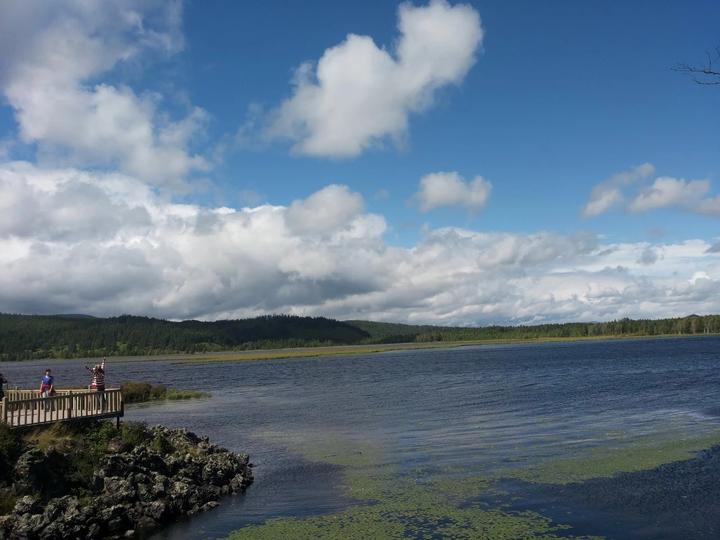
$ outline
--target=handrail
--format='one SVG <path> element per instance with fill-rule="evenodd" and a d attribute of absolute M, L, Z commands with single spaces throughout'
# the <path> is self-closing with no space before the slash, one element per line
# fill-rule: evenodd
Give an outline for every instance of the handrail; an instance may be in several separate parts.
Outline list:
<path fill-rule="evenodd" d="M 58 391 L 58 395 L 51 397 L 35 397 L 27 399 L 5 399 L 0 402 L 0 421 L 12 427 L 20 427 L 40 425 L 82 418 L 103 418 L 114 417 L 121 418 L 124 414 L 124 403 L 121 390 L 117 389 L 110 389 L 103 392 L 83 390 L 76 391 L 68 390 Z M 24 390 L 20 392 L 37 392 L 33 390 Z"/>
<path fill-rule="evenodd" d="M 41 397 L 39 389 L 5 389 L 5 398 L 13 401 L 37 398 Z M 61 389 L 55 388 L 55 395 L 61 395 L 85 393 L 95 392 L 96 391 L 86 388 L 69 388 Z"/>

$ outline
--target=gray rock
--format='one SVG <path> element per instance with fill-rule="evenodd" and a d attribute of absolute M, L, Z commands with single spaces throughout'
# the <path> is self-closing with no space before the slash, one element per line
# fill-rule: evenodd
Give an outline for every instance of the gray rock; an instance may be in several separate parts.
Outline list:
<path fill-rule="evenodd" d="M 201 438 L 186 431 L 157 427 L 149 429 L 147 442 L 130 449 L 118 438 L 111 441 L 89 480 L 90 497 L 81 500 L 71 495 L 52 498 L 42 506 L 40 494 L 52 497 L 53 492 L 71 492 L 73 488 L 51 483 L 57 478 L 62 480 L 62 464 L 68 460 L 57 450 L 27 450 L 17 461 L 13 474 L 18 479 L 13 487 L 22 496 L 9 516 L 0 517 L 0 539 L 40 539 L 127 538 L 147 535 L 177 518 L 211 510 L 216 507 L 221 496 L 244 490 L 253 479 L 247 455 L 237 455 L 213 444 L 205 437 Z M 155 437 L 163 437 L 168 442 L 167 449 L 153 443 Z"/>
<path fill-rule="evenodd" d="M 14 508 L 13 513 L 18 514 L 36 513 L 40 509 L 40 505 L 37 497 L 28 495 L 22 497 L 17 500 Z"/>
<path fill-rule="evenodd" d="M 213 509 L 219 506 L 220 504 L 219 502 L 215 501 L 209 501 L 201 507 L 201 511 L 205 512 L 206 511 Z"/>
<path fill-rule="evenodd" d="M 117 504 L 121 502 L 133 500 L 136 496 L 136 490 L 131 481 L 120 477 L 106 477 L 104 480 L 104 484 L 103 493 L 107 496 L 109 500 Z"/>

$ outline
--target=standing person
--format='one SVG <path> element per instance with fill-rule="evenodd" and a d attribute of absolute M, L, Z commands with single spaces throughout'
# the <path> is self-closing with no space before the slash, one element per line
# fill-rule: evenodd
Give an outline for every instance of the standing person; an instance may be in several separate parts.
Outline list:
<path fill-rule="evenodd" d="M 103 358 L 102 364 L 95 364 L 92 369 L 87 366 L 84 367 L 91 373 L 92 377 L 89 389 L 98 392 L 98 407 L 104 409 L 105 402 L 105 368 L 106 358 Z"/>
<path fill-rule="evenodd" d="M 52 397 L 55 393 L 54 382 L 54 378 L 51 373 L 51 369 L 46 369 L 44 375 L 41 380 L 40 389 L 40 396 L 44 398 Z M 52 402 L 50 405 L 49 410 L 54 410 L 54 406 Z"/>
<path fill-rule="evenodd" d="M 3 385 L 7 383 L 8 382 L 0 372 L 0 401 L 1 401 L 5 398 Z"/>
<path fill-rule="evenodd" d="M 41 380 L 40 389 L 40 393 L 41 397 L 52 397 L 55 393 L 54 382 L 54 378 L 51 373 L 51 369 L 46 369 L 44 375 Z"/>

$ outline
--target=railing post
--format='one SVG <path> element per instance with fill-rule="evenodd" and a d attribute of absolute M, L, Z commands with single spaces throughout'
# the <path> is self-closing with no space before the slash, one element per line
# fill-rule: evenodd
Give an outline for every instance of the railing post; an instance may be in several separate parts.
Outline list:
<path fill-rule="evenodd" d="M 68 419 L 71 419 L 73 416 L 73 393 L 71 390 L 69 393 L 69 399 L 68 397 L 64 398 L 67 399 L 68 407 L 67 411 Z"/>

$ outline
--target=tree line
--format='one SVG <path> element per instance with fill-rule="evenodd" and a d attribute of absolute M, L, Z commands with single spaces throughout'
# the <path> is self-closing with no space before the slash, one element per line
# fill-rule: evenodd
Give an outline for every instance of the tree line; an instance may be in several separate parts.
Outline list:
<path fill-rule="evenodd" d="M 720 315 L 697 316 L 663 319 L 622 319 L 606 322 L 572 323 L 510 326 L 448 327 L 425 325 L 411 325 L 365 321 L 341 321 L 320 317 L 306 317 L 275 315 L 245 319 L 208 322 L 191 320 L 178 322 L 128 315 L 106 318 L 67 315 L 39 316 L 0 314 L 0 361 L 25 360 L 29 359 L 151 355 L 175 353 L 195 353 L 221 351 L 335 345 L 413 342 L 470 341 L 555 338 L 588 338 L 597 337 L 720 334 Z"/>
<path fill-rule="evenodd" d="M 175 353 L 191 353 L 262 348 L 278 348 L 356 343 L 368 337 L 366 332 L 349 324 L 320 317 L 300 317 L 281 315 L 266 316 L 249 319 L 208 322 L 192 320 L 176 322 L 153 318 L 124 315 L 119 317 L 103 318 L 80 316 L 37 316 L 0 314 L 0 361 L 14 360 L 111 356 L 133 356 Z"/>

